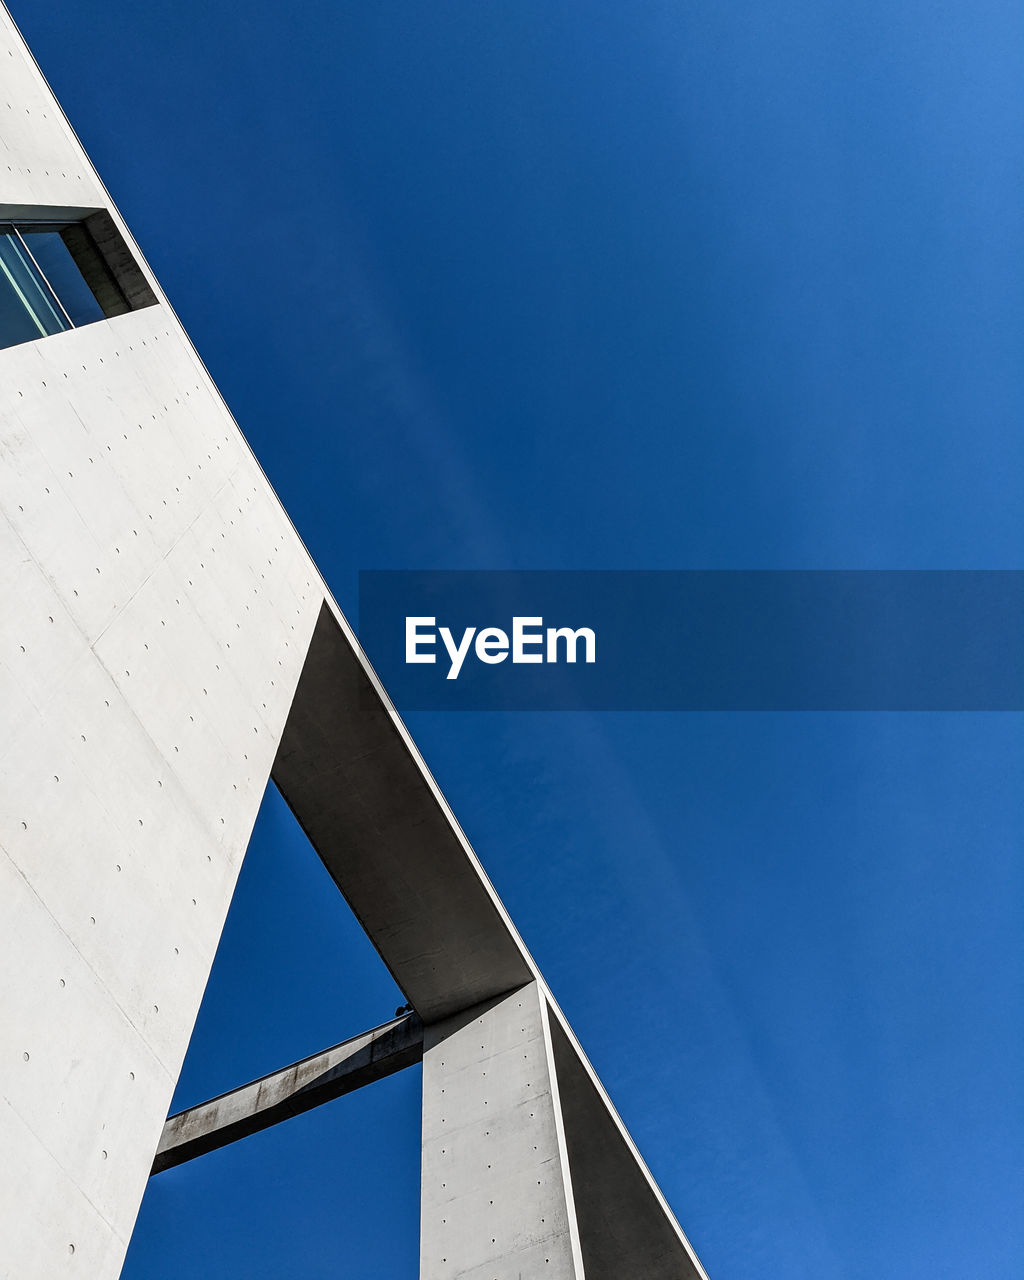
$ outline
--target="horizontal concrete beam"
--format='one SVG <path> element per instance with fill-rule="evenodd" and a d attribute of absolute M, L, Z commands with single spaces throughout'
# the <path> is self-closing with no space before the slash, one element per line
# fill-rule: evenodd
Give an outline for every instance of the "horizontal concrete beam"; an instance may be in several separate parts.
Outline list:
<path fill-rule="evenodd" d="M 423 1053 L 423 1030 L 419 1019 L 414 1013 L 392 1021 L 256 1081 L 174 1115 L 167 1119 L 150 1175 L 178 1165 L 313 1108 L 421 1061 Z"/>

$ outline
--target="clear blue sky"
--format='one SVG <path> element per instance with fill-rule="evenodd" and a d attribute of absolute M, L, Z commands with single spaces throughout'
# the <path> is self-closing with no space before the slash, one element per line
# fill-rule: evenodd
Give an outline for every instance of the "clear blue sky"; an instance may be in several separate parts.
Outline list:
<path fill-rule="evenodd" d="M 922 0 L 708 0 L 227 3 L 223 0 L 12 0 L 14 15 L 342 606 L 352 610 L 359 568 L 1021 568 L 1024 525 L 1024 183 L 1024 10 L 1007 0 L 951 5 Z M 1018 715 L 411 715 L 412 731 L 714 1280 L 1018 1280 L 1024 1271 L 1023 785 Z M 125 1273 L 129 1280 L 408 1279 L 416 1274 L 418 1077 L 409 1073 L 153 1181 Z M 270 795 L 259 823 L 178 1094 L 183 1105 L 386 1019 L 399 997 L 278 800 Z"/>

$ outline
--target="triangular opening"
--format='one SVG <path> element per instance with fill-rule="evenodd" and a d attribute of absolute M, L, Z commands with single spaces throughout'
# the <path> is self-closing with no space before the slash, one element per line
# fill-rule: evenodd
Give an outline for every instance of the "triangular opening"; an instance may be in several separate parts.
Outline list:
<path fill-rule="evenodd" d="M 414 1066 L 360 1091 L 160 1174 L 150 1181 L 122 1273 L 123 1280 L 171 1280 L 190 1273 L 225 1280 L 265 1277 L 415 1276 L 418 1250 L 420 1070 Z M 196 1104 L 389 1020 L 405 1000 L 273 783 L 269 784 L 257 819 L 171 1108 L 173 1112 Z"/>

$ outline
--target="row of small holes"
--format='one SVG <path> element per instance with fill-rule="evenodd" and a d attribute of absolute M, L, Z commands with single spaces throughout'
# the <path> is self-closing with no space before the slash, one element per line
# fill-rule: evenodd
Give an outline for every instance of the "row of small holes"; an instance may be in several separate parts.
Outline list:
<path fill-rule="evenodd" d="M 82 174 L 74 174 L 75 181 L 82 181 Z M 8 110 L 12 111 L 16 110 L 9 101 L 6 105 Z M 48 119 L 48 114 L 45 111 L 41 112 L 41 119 Z M 32 172 L 30 168 L 26 168 L 22 171 L 30 176 Z M 30 108 L 25 108 L 25 114 L 31 116 L 32 112 Z M 12 165 L 8 165 L 7 170 L 12 173 L 15 171 Z M 51 176 L 49 170 L 44 170 L 44 175 L 48 177 Z M 60 177 L 67 178 L 68 174 L 62 171 Z M 13 57 L 14 55 L 12 50 L 8 50 L 9 57 Z"/>
<path fill-rule="evenodd" d="M 447 1155 L 447 1148 L 441 1148 L 441 1155 Z M 491 1243 L 494 1244 L 498 1243 L 496 1237 L 491 1237 Z M 442 1225 L 447 1225 L 447 1218 L 441 1218 Z M 446 1190 L 447 1183 L 442 1180 L 441 1187 Z M 478 1021 L 478 1025 L 482 1025 L 485 1020 L 481 1017 Z M 540 1221 L 542 1225 L 546 1222 L 546 1218 L 541 1216 Z M 447 1258 L 445 1255 L 441 1260 L 443 1264 L 448 1262 Z M 446 1065 L 444 1060 L 441 1060 L 440 1066 L 443 1069 Z M 527 1082 L 525 1087 L 532 1088 L 532 1082 Z M 482 1078 L 486 1078 L 488 1072 L 482 1071 Z M 489 1199 L 488 1204 L 493 1206 L 495 1200 Z M 480 1049 L 486 1052 L 486 1046 L 481 1044 Z M 525 1034 L 527 1028 L 521 1027 L 521 1033 Z M 536 1185 L 543 1186 L 542 1180 L 538 1180 Z M 528 1061 L 528 1055 L 523 1053 L 523 1059 Z M 535 1113 L 530 1111 L 530 1118 L 535 1118 Z M 545 1264 L 550 1264 L 550 1258 L 545 1258 Z M 440 1094 L 445 1094 L 445 1088 L 441 1087 Z M 521 1002 L 516 1006 L 521 1010 L 523 1006 Z M 490 1131 L 486 1130 L 484 1136 L 490 1136 Z M 535 1153 L 538 1149 L 537 1145 L 533 1145 L 533 1149 Z M 484 1106 L 488 1106 L 488 1100 L 484 1099 Z M 492 1169 L 492 1164 L 488 1163 L 487 1169 Z M 443 1116 L 440 1123 L 444 1124 L 446 1122 Z M 493 1280 L 500 1280 L 496 1276 Z"/>

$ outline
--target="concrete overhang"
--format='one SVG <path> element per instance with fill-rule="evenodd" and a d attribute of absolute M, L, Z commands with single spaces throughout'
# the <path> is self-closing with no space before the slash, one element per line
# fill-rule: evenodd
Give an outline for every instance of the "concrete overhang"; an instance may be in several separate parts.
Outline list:
<path fill-rule="evenodd" d="M 537 975 L 469 845 L 358 648 L 326 603 L 317 623 L 273 769 L 273 779 L 391 973 L 425 1023 L 438 1020 L 532 980 Z"/>

